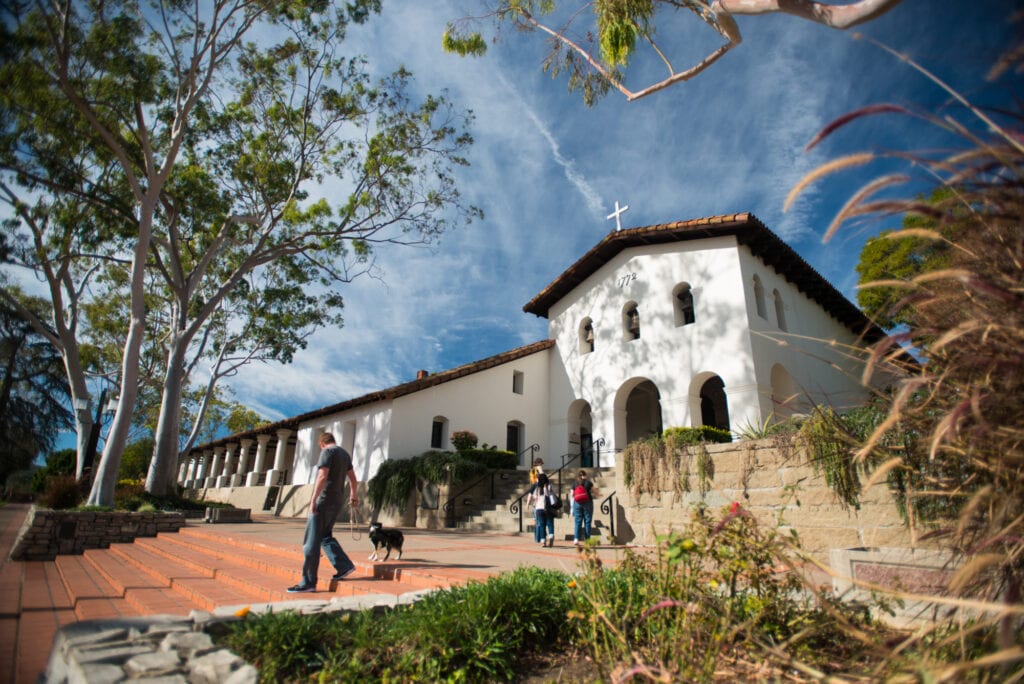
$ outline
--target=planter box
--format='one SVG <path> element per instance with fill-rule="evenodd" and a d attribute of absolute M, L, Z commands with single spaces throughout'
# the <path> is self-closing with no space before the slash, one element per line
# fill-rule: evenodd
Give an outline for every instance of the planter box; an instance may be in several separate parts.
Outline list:
<path fill-rule="evenodd" d="M 161 532 L 176 532 L 185 525 L 185 515 L 175 512 L 142 512 L 56 511 L 33 506 L 23 525 L 13 546 L 10 556 L 11 560 L 53 560 L 59 555 L 78 555 L 87 549 L 108 548 L 111 543 L 131 543 L 137 537 L 154 537 Z"/>

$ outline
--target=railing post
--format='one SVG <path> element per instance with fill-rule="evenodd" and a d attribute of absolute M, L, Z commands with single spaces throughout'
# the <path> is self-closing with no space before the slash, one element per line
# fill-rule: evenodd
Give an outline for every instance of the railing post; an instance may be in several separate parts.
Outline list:
<path fill-rule="evenodd" d="M 600 468 L 600 448 L 606 443 L 603 437 L 593 442 L 595 457 L 595 468 Z"/>
<path fill-rule="evenodd" d="M 614 497 L 616 493 L 615 490 L 602 501 L 599 508 L 600 512 L 609 515 L 609 526 L 613 541 L 616 535 L 615 530 L 615 516 Z"/>

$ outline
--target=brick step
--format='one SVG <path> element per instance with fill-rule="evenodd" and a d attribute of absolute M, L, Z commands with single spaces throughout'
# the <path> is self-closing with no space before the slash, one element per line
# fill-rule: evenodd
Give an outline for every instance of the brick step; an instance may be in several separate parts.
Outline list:
<path fill-rule="evenodd" d="M 137 539 L 135 543 L 150 552 L 188 565 L 194 569 L 217 567 L 215 578 L 251 595 L 245 603 L 295 600 L 296 596 L 286 592 L 286 587 L 299 581 L 303 555 L 293 550 L 277 549 L 278 554 L 259 556 L 246 542 L 222 535 L 194 535 L 179 538 L 177 534 L 159 536 L 154 539 Z M 414 575 L 407 576 L 388 571 L 385 564 L 369 564 L 354 561 L 357 571 L 342 582 L 332 583 L 329 578 L 334 571 L 326 559 L 321 558 L 319 588 L 341 596 L 379 594 L 392 594 L 398 596 L 411 590 L 436 586 L 437 581 L 432 578 L 422 579 Z"/>
<path fill-rule="evenodd" d="M 221 605 L 233 605 L 253 602 L 253 598 L 249 593 L 214 578 L 215 570 L 208 566 L 200 569 L 167 555 L 158 554 L 140 545 L 134 544 L 112 544 L 110 550 L 121 557 L 135 568 L 138 574 L 145 574 L 188 599 L 202 609 L 211 610 Z"/>
<path fill-rule="evenodd" d="M 302 554 L 300 550 L 301 538 L 297 539 L 295 543 L 285 544 L 238 538 L 226 536 L 223 532 L 215 529 L 187 526 L 182 528 L 175 534 L 179 540 L 190 539 L 203 540 L 223 547 L 228 545 L 232 548 L 245 550 L 251 552 L 248 556 L 265 558 L 269 563 L 271 558 L 282 558 L 288 563 L 294 563 L 297 557 L 301 565 Z M 158 537 L 168 537 L 171 535 L 158 535 Z"/>
<path fill-rule="evenodd" d="M 81 620 L 139 616 L 140 612 L 127 602 L 121 593 L 94 570 L 94 566 L 81 556 L 58 556 L 54 562 L 72 602 L 76 616 Z"/>
<path fill-rule="evenodd" d="M 159 535 L 156 539 L 167 539 L 182 544 L 195 543 L 203 548 L 215 547 L 226 557 L 237 561 L 236 554 L 245 558 L 244 563 L 265 564 L 279 574 L 290 580 L 290 584 L 298 581 L 303 561 L 303 556 L 297 544 L 282 544 L 259 542 L 227 536 L 220 532 L 198 528 L 183 528 L 173 535 Z M 363 593 L 389 593 L 397 595 L 410 591 L 438 586 L 440 580 L 432 574 L 393 558 L 386 563 L 370 563 L 356 559 L 362 552 L 356 553 L 350 545 L 346 545 L 348 555 L 357 569 L 356 573 L 337 585 L 335 592 L 344 595 Z M 322 557 L 320 587 L 328 587 L 328 580 L 324 576 L 324 572 L 333 572 L 329 563 Z M 447 587 L 447 578 L 441 578 L 440 582 Z M 284 566 L 278 560 L 283 558 Z"/>
<path fill-rule="evenodd" d="M 143 615 L 158 614 L 186 615 L 194 609 L 202 608 L 199 604 L 175 593 L 171 589 L 169 579 L 156 577 L 146 572 L 141 572 L 139 567 L 112 548 L 86 550 L 83 556 L 101 576 L 119 592 L 126 602 Z"/>
<path fill-rule="evenodd" d="M 207 567 L 209 558 L 225 560 L 252 568 L 261 572 L 275 575 L 286 580 L 295 577 L 297 567 L 301 567 L 303 558 L 301 553 L 295 552 L 276 554 L 265 553 L 263 549 L 259 550 L 249 548 L 244 544 L 238 544 L 234 538 L 220 536 L 216 538 L 193 534 L 185 535 L 177 534 L 162 535 L 146 540 L 150 544 L 161 544 L 165 548 L 176 553 L 185 553 L 185 550 L 202 555 Z M 136 543 L 145 541 L 139 538 Z"/>

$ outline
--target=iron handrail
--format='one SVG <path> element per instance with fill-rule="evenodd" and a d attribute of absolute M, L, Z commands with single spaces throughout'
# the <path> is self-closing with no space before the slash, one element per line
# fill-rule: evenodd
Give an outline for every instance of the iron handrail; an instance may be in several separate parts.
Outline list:
<path fill-rule="evenodd" d="M 509 507 L 509 511 L 511 515 L 518 516 L 519 528 L 519 532 L 523 533 L 523 500 L 529 493 L 532 489 L 532 485 L 529 489 L 512 502 Z M 557 491 L 560 497 L 562 493 L 561 473 L 564 468 L 571 463 L 575 458 L 580 457 L 578 453 L 568 452 L 560 456 L 562 462 L 562 466 L 549 476 L 549 480 L 557 473 L 558 481 Z M 566 456 L 574 456 L 568 462 L 564 461 Z"/>
<path fill-rule="evenodd" d="M 613 498 L 617 492 L 615 490 L 600 503 L 599 509 L 601 513 L 609 515 L 609 526 L 613 541 L 616 537 L 615 526 L 614 503 Z"/>
<path fill-rule="evenodd" d="M 451 527 L 455 527 L 455 507 L 457 499 L 474 488 L 487 477 L 491 477 L 490 498 L 494 499 L 495 485 L 494 478 L 496 470 L 489 470 L 489 471 L 469 484 L 458 492 L 449 495 L 442 509 L 445 512 L 446 526 Z M 527 452 L 534 454 L 541 449 L 538 443 L 534 443 L 517 454 L 516 459 L 517 463 L 521 462 L 520 458 Z M 500 479 L 508 479 L 508 475 L 504 473 L 500 473 Z M 471 503 L 471 499 L 467 499 L 464 505 Z"/>

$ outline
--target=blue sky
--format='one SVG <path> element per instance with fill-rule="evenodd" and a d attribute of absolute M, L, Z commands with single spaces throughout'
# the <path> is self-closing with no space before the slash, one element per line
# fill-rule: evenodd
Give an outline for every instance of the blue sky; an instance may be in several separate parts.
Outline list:
<path fill-rule="evenodd" d="M 417 369 L 438 372 L 547 337 L 547 321 L 522 313 L 522 306 L 615 226 L 605 218 L 617 201 L 630 208 L 622 217 L 623 228 L 750 210 L 842 291 L 854 298 L 855 266 L 863 239 L 897 221 L 850 227 L 824 246 L 820 237 L 842 204 L 866 178 L 882 172 L 884 165 L 832 177 L 808 190 L 786 214 L 782 210 L 786 194 L 805 173 L 839 154 L 859 150 L 936 148 L 952 142 L 915 119 L 886 115 L 858 122 L 809 154 L 804 145 L 829 121 L 860 106 L 886 101 L 931 111 L 949 104 L 949 97 L 922 76 L 867 41 L 784 15 L 738 18 L 745 41 L 699 78 L 631 104 L 613 93 L 591 108 L 540 69 L 547 47 L 541 35 L 507 32 L 483 59 L 466 59 L 444 53 L 439 46 L 446 21 L 481 11 L 479 2 L 388 0 L 382 15 L 349 33 L 350 51 L 365 53 L 379 74 L 406 65 L 424 92 L 446 90 L 455 103 L 476 113 L 471 165 L 460 174 L 460 188 L 467 200 L 485 211 L 486 219 L 450 232 L 433 248 L 390 247 L 377 253 L 382 279 L 363 279 L 345 287 L 345 327 L 319 332 L 289 366 L 250 366 L 230 382 L 236 398 L 273 421 L 416 378 Z M 880 20 L 860 27 L 864 34 L 913 57 L 979 104 L 1008 101 L 1010 83 L 985 83 L 985 74 L 1014 31 L 1005 19 L 1015 2 L 906 0 Z M 666 45 L 694 45 L 698 50 L 719 40 L 709 29 L 686 14 L 659 31 Z M 966 120 L 962 110 L 942 110 Z"/>

